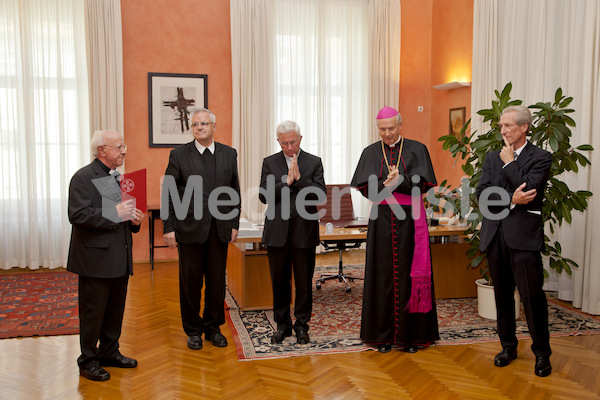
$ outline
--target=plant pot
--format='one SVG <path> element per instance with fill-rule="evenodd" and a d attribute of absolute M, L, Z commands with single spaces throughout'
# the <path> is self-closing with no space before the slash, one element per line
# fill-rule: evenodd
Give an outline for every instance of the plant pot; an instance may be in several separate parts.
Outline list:
<path fill-rule="evenodd" d="M 494 293 L 494 287 L 488 283 L 489 282 L 482 278 L 475 281 L 477 288 L 478 310 L 478 315 L 485 319 L 496 320 L 497 318 L 497 314 Z M 515 300 L 515 318 L 518 319 L 520 310 L 520 298 L 517 288 L 514 292 Z"/>

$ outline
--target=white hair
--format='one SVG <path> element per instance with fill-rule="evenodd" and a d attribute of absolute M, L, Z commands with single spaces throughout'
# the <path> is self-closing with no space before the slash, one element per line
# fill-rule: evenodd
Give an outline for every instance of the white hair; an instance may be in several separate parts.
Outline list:
<path fill-rule="evenodd" d="M 190 121 L 192 119 L 194 115 L 200 112 L 205 112 L 209 114 L 210 122 L 214 123 L 212 124 L 216 123 L 216 116 L 209 110 L 205 108 L 193 108 L 189 113 L 190 116 L 189 117 Z"/>
<path fill-rule="evenodd" d="M 296 132 L 296 133 L 299 139 L 301 135 L 299 125 L 295 122 L 293 121 L 288 120 L 281 122 L 277 127 L 276 131 L 277 135 L 278 140 L 280 136 L 280 135 L 286 133 L 293 132 L 291 131 Z"/>
<path fill-rule="evenodd" d="M 108 130 L 96 130 L 92 135 L 91 141 L 90 143 L 91 151 L 94 157 L 98 157 L 98 147 L 106 145 L 105 134 L 108 132 L 113 132 L 117 134 L 122 137 L 119 132 Z"/>

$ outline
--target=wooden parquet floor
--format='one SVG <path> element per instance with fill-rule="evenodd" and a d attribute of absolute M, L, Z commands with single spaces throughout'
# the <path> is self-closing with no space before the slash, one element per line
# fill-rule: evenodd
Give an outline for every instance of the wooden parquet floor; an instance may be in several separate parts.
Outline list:
<path fill-rule="evenodd" d="M 108 382 L 93 382 L 79 377 L 76 361 L 79 353 L 78 335 L 0 340 L 0 399 L 276 399 L 600 399 L 600 336 L 576 336 L 551 339 L 553 372 L 548 378 L 538 378 L 533 374 L 534 357 L 530 349 L 531 340 L 522 340 L 519 345 L 519 356 L 508 368 L 493 367 L 493 357 L 499 350 L 499 343 L 491 343 L 455 346 L 435 346 L 415 354 L 398 351 L 383 354 L 373 351 L 359 353 L 238 362 L 231 334 L 226 324 L 221 329 L 229 341 L 229 347 L 217 348 L 206 342 L 200 351 L 189 351 L 179 317 L 177 263 L 156 263 L 153 273 L 148 264 L 137 264 L 130 283 L 121 343 L 121 353 L 138 359 L 140 365 L 135 369 L 107 368 L 112 377 Z M 344 257 L 347 262 L 363 262 L 364 252 L 354 251 Z M 337 264 L 336 253 L 317 257 L 320 264 Z"/>

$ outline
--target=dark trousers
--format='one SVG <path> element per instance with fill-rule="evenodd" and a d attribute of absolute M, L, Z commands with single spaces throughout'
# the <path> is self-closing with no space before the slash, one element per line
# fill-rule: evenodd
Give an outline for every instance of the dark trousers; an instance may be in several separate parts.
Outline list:
<path fill-rule="evenodd" d="M 126 298 L 129 275 L 119 278 L 96 278 L 79 276 L 79 308 L 80 330 L 80 345 L 82 354 L 78 358 L 77 362 L 80 367 L 86 367 L 99 364 L 101 358 L 114 358 L 120 354 L 118 350 Z"/>
<path fill-rule="evenodd" d="M 497 328 L 501 343 L 503 347 L 516 348 L 518 343 L 515 333 L 516 329 L 515 316 L 514 287 L 517 287 L 523 304 L 529 331 L 533 342 L 531 349 L 536 356 L 550 357 L 551 352 L 549 341 L 548 320 L 548 309 L 546 296 L 542 288 L 544 280 L 543 273 L 543 267 L 540 253 L 536 251 L 527 251 L 513 250 L 506 245 L 501 226 L 488 248 L 488 258 L 494 286 L 497 311 Z"/>
<path fill-rule="evenodd" d="M 298 248 L 293 245 L 293 238 L 288 237 L 287 244 L 282 247 L 267 246 L 273 293 L 273 303 L 274 317 L 278 329 L 286 330 L 293 327 L 290 313 L 291 291 L 291 280 L 292 270 L 294 275 L 296 294 L 294 314 L 296 321 L 293 326 L 296 330 L 301 328 L 307 330 L 312 311 L 312 281 L 315 265 L 315 247 L 303 248 Z"/>
<path fill-rule="evenodd" d="M 207 242 L 199 244 L 179 244 L 179 272 L 180 304 L 183 329 L 188 336 L 202 335 L 203 333 L 218 330 L 220 325 L 225 323 L 224 303 L 226 286 L 225 282 L 227 251 L 228 243 L 223 243 L 219 239 L 214 220 L 213 220 Z M 201 299 L 201 294 L 205 283 L 205 290 L 204 311 L 200 317 Z"/>

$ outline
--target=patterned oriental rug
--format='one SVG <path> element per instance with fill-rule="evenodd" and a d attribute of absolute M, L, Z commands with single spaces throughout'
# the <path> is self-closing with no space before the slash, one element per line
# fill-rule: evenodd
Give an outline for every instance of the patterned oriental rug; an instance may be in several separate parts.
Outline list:
<path fill-rule="evenodd" d="M 77 293 L 78 279 L 77 275 L 62 271 L 52 272 L 20 273 L 0 275 L 0 338 L 60 335 L 79 333 L 78 300 Z"/>
<path fill-rule="evenodd" d="M 241 312 L 229 292 L 226 299 L 228 324 L 233 335 L 239 360 L 254 360 L 301 356 L 356 352 L 374 349 L 364 344 L 359 340 L 363 282 L 357 280 L 350 284 L 353 291 L 346 293 L 342 284 L 335 280 L 330 280 L 323 284 L 321 290 L 313 289 L 313 316 L 311 320 L 309 333 L 311 341 L 308 345 L 297 345 L 295 335 L 285 339 L 282 344 L 272 345 L 269 340 L 276 328 L 272 310 L 251 311 Z M 436 300 L 440 334 L 441 340 L 433 345 L 455 345 L 497 341 L 496 322 L 479 317 L 476 298 Z M 557 304 L 554 293 L 547 293 L 549 304 L 549 329 L 552 337 L 563 336 L 600 334 L 600 318 L 587 315 L 571 308 Z M 517 321 L 517 338 L 529 338 L 523 309 L 520 317 Z M 344 272 L 357 276 L 363 276 L 363 266 L 344 266 Z M 324 272 L 337 272 L 338 266 L 316 267 L 314 281 Z"/>

